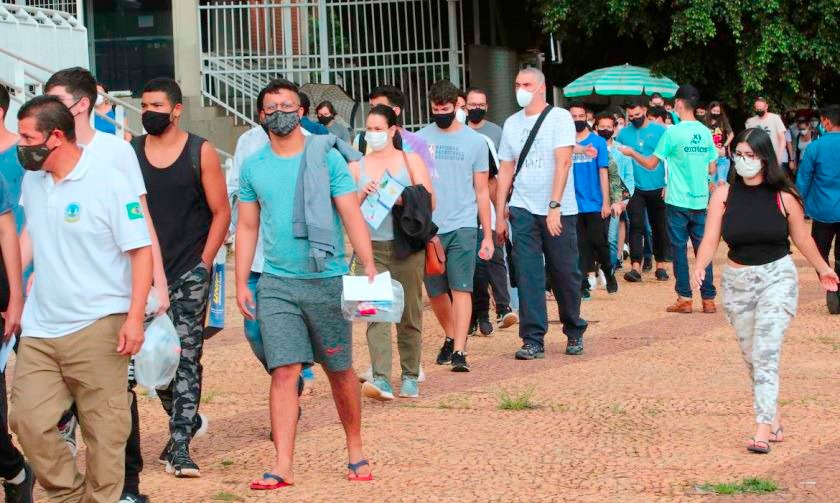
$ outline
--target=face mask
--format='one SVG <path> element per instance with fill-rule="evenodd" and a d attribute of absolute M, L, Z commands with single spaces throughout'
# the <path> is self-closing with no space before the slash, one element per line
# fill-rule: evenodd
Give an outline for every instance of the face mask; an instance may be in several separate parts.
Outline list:
<path fill-rule="evenodd" d="M 21 145 L 17 145 L 17 154 L 19 162 L 26 170 L 33 171 L 39 171 L 43 169 L 43 165 L 53 150 L 46 146 L 46 139 L 44 142 L 38 145 L 25 146 Z"/>
<path fill-rule="evenodd" d="M 704 112 L 699 112 L 695 115 L 700 118 L 701 118 L 705 117 L 706 113 Z"/>
<path fill-rule="evenodd" d="M 478 108 L 472 109 L 467 112 L 467 116 L 470 123 L 477 124 L 483 120 L 485 116 L 487 111 L 483 109 Z"/>
<path fill-rule="evenodd" d="M 274 134 L 281 137 L 286 137 L 297 127 L 300 121 L 300 118 L 297 111 L 288 112 L 277 111 L 271 114 L 266 115 L 265 126 Z"/>
<path fill-rule="evenodd" d="M 389 140 L 387 131 L 369 131 L 365 133 L 365 140 L 371 147 L 373 151 L 379 151 L 383 149 L 387 146 Z"/>
<path fill-rule="evenodd" d="M 715 118 L 715 119 L 719 118 L 721 114 L 719 113 L 711 113 L 709 114 L 711 118 Z"/>
<path fill-rule="evenodd" d="M 320 123 L 325 126 L 327 125 L 334 120 L 335 117 L 331 115 L 332 116 L 320 116 L 319 114 L 318 119 L 319 123 Z"/>
<path fill-rule="evenodd" d="M 143 127 L 149 135 L 156 136 L 162 135 L 171 123 L 170 114 L 167 112 L 144 111 L 141 117 Z"/>
<path fill-rule="evenodd" d="M 597 131 L 597 134 L 606 140 L 610 140 L 613 136 L 613 131 L 608 129 L 601 129 Z"/>
<path fill-rule="evenodd" d="M 466 112 L 463 109 L 459 108 L 456 110 L 456 114 L 455 116 L 457 121 L 463 124 L 467 123 L 466 122 L 467 116 Z"/>
<path fill-rule="evenodd" d="M 630 119 L 630 121 L 636 129 L 637 128 L 641 128 L 645 121 L 645 117 L 643 115 L 642 117 L 638 117 L 633 119 Z"/>
<path fill-rule="evenodd" d="M 453 111 L 449 113 L 435 114 L 433 112 L 432 116 L 435 123 L 439 128 L 444 129 L 448 129 L 452 124 L 456 116 L 456 112 Z"/>
<path fill-rule="evenodd" d="M 586 121 L 575 120 L 574 123 L 576 131 L 577 132 L 579 133 L 583 131 L 587 128 L 588 124 Z"/>
<path fill-rule="evenodd" d="M 762 117 L 766 114 L 766 110 L 756 110 L 756 113 L 758 117 Z"/>
<path fill-rule="evenodd" d="M 98 106 L 104 103 L 104 97 L 101 95 L 97 95 L 97 100 L 96 98 L 95 106 Z"/>
<path fill-rule="evenodd" d="M 518 105 L 523 108 L 527 107 L 531 103 L 533 99 L 534 93 L 529 92 L 521 88 L 516 91 L 516 97 Z"/>
<path fill-rule="evenodd" d="M 761 170 L 762 166 L 760 160 L 756 159 L 751 160 L 736 156 L 735 163 L 736 172 L 743 178 L 751 178 L 757 175 Z"/>

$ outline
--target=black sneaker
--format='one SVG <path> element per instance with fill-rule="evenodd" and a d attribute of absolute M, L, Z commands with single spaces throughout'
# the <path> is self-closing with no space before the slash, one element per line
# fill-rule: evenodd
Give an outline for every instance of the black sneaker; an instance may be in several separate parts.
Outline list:
<path fill-rule="evenodd" d="M 624 277 L 625 281 L 633 283 L 642 281 L 642 276 L 637 270 L 633 269 L 625 273 Z"/>
<path fill-rule="evenodd" d="M 464 353 L 460 351 L 454 352 L 451 356 L 451 368 L 452 372 L 470 372 L 470 368 L 466 360 L 466 357 Z"/>
<path fill-rule="evenodd" d="M 657 268 L 655 272 L 655 276 L 658 281 L 667 281 L 670 279 L 668 274 L 666 270 L 663 268 Z"/>
<path fill-rule="evenodd" d="M 614 294 L 618 292 L 618 283 L 615 275 L 615 271 L 611 271 L 609 274 L 605 274 L 606 284 L 606 289 L 609 294 Z"/>
<path fill-rule="evenodd" d="M 198 465 L 194 462 L 190 456 L 188 443 L 184 442 L 173 442 L 169 455 L 167 459 L 166 472 L 172 474 L 179 478 L 197 478 L 201 476 Z"/>
<path fill-rule="evenodd" d="M 454 348 L 454 340 L 450 338 L 446 338 L 437 357 L 436 362 L 439 365 L 443 365 L 450 364 L 452 360 L 452 355 Z"/>
<path fill-rule="evenodd" d="M 148 503 L 148 497 L 144 495 L 141 495 L 129 492 L 123 492 L 118 503 Z"/>
<path fill-rule="evenodd" d="M 525 360 L 544 359 L 545 357 L 544 348 L 540 346 L 533 344 L 524 344 L 515 354 L 515 360 Z"/>
<path fill-rule="evenodd" d="M 567 342 L 566 353 L 568 355 L 578 355 L 582 354 L 584 350 L 583 337 L 577 337 L 575 338 L 569 338 Z"/>
<path fill-rule="evenodd" d="M 164 448 L 159 455 L 158 462 L 163 465 L 167 464 L 168 457 L 172 446 L 172 440 L 170 439 L 167 443 Z"/>
<path fill-rule="evenodd" d="M 835 315 L 840 314 L 840 294 L 837 292 L 826 291 L 826 301 L 828 310 L 830 314 Z"/>
<path fill-rule="evenodd" d="M 646 273 L 651 271 L 653 268 L 653 261 L 651 257 L 645 257 L 643 261 L 642 271 Z"/>
<path fill-rule="evenodd" d="M 582 289 L 581 292 L 581 300 L 584 301 L 590 301 L 591 299 L 591 293 L 589 289 Z"/>
<path fill-rule="evenodd" d="M 28 464 L 24 463 L 24 480 L 19 484 L 15 484 L 5 481 L 2 484 L 4 488 L 6 503 L 34 503 L 34 494 L 35 477 L 31 468 Z"/>
<path fill-rule="evenodd" d="M 489 318 L 483 318 L 478 320 L 478 327 L 481 335 L 486 336 L 491 336 L 494 331 L 494 325 L 490 322 Z"/>

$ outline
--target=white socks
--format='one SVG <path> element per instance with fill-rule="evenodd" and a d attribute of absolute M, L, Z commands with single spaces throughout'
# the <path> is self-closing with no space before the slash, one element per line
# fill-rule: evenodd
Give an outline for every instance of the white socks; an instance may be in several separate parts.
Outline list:
<path fill-rule="evenodd" d="M 26 472 L 24 467 L 17 476 L 13 478 L 6 481 L 8 483 L 14 485 L 18 485 L 22 484 L 25 480 L 26 476 Z"/>

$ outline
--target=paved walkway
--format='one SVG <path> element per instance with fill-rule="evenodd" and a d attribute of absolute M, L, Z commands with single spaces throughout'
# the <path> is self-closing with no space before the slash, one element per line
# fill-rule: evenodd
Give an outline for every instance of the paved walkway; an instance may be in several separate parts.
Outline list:
<path fill-rule="evenodd" d="M 760 498 L 766 501 L 840 501 L 840 470 L 835 449 L 840 448 L 837 360 L 840 355 L 840 317 L 828 317 L 814 273 L 798 258 L 802 288 L 799 315 L 787 336 L 782 363 L 782 404 L 787 439 L 768 456 L 748 455 L 743 445 L 753 431 L 750 386 L 736 343 L 723 315 L 670 315 L 663 308 L 674 299 L 673 283 L 622 284 L 620 293 L 610 298 L 600 289 L 582 309 L 590 324 L 584 357 L 565 357 L 561 326 L 553 322 L 545 361 L 519 362 L 511 357 L 519 344 L 515 329 L 498 332 L 491 338 L 471 338 L 468 347 L 473 373 L 456 375 L 433 363 L 442 335 L 429 309 L 426 313 L 424 368 L 428 376 L 419 400 L 399 399 L 387 404 L 364 401 L 363 433 L 377 481 L 365 484 L 345 482 L 343 436 L 323 374 L 317 370 L 316 393 L 304 402 L 296 453 L 296 486 L 271 493 L 251 493 L 246 483 L 272 465 L 273 449 L 268 439 L 267 377 L 252 355 L 242 335 L 241 318 L 231 308 L 231 327 L 207 343 L 203 361 L 205 369 L 203 411 L 211 416 L 211 434 L 194 442 L 192 451 L 204 474 L 201 480 L 175 480 L 155 461 L 165 441 L 168 426 L 157 400 L 141 397 L 143 451 L 147 464 L 141 487 L 156 502 L 263 501 L 423 501 L 532 502 L 565 501 L 600 502 L 705 501 L 716 497 L 697 495 L 693 486 L 708 482 L 730 482 L 752 475 L 777 481 L 781 490 Z M 500 411 L 499 396 L 504 391 L 515 394 L 532 389 L 535 410 Z M 368 363 L 363 326 L 356 326 L 356 369 L 364 370 Z M 556 305 L 549 310 L 556 320 Z"/>

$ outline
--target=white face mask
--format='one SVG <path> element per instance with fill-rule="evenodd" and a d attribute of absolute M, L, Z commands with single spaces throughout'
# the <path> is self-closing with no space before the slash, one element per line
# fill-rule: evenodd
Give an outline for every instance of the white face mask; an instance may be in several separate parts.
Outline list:
<path fill-rule="evenodd" d="M 527 107 L 533 101 L 534 93 L 529 92 L 521 88 L 516 91 L 516 97 L 518 105 L 523 108 Z"/>
<path fill-rule="evenodd" d="M 97 100 L 96 98 L 95 106 L 98 106 L 104 103 L 104 97 L 101 95 L 97 95 Z"/>
<path fill-rule="evenodd" d="M 736 156 L 735 163 L 736 172 L 743 178 L 751 178 L 756 176 L 761 171 L 762 165 L 760 160 L 756 159 L 751 160 Z"/>
<path fill-rule="evenodd" d="M 379 151 L 383 149 L 387 146 L 389 140 L 387 131 L 367 131 L 365 134 L 365 139 L 367 143 L 371 147 L 373 151 Z"/>
<path fill-rule="evenodd" d="M 465 111 L 463 109 L 459 108 L 456 111 L 456 120 L 461 123 L 465 124 L 467 119 L 467 115 Z"/>

